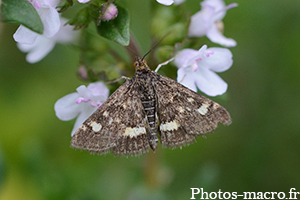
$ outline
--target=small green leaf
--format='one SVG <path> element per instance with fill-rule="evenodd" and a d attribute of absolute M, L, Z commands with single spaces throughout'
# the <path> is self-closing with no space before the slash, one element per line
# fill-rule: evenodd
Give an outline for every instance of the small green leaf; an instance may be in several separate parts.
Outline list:
<path fill-rule="evenodd" d="M 84 8 L 80 10 L 79 10 L 74 18 L 68 21 L 68 24 L 76 26 L 73 28 L 76 30 L 84 28 L 87 28 L 89 24 L 92 20 L 92 17 L 91 19 L 90 14 L 89 7 L 85 8 Z"/>
<path fill-rule="evenodd" d="M 73 0 L 67 0 L 67 1 L 72 7 L 73 3 Z"/>
<path fill-rule="evenodd" d="M 124 46 L 128 46 L 129 44 L 130 39 L 129 28 L 129 23 L 130 21 L 128 11 L 123 8 L 119 6 L 118 7 L 118 16 L 114 20 L 106 21 L 102 21 L 100 25 L 101 26 L 97 26 L 97 30 L 98 34 L 106 38 L 116 42 Z"/>
<path fill-rule="evenodd" d="M 1 9 L 1 14 L 2 20 L 6 22 L 22 24 L 23 25 L 35 32 L 42 34 L 44 29 L 42 22 L 37 12 L 30 2 L 27 0 L 2 0 Z"/>
<path fill-rule="evenodd" d="M 58 12 L 61 13 L 65 11 L 70 7 L 73 6 L 73 0 L 66 0 L 61 4 L 63 5 L 56 7 L 59 9 Z"/>

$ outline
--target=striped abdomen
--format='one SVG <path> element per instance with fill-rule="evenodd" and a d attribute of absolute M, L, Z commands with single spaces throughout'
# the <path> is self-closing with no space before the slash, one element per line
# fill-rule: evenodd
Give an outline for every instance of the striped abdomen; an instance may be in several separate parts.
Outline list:
<path fill-rule="evenodd" d="M 157 135 L 157 131 L 155 115 L 156 110 L 155 106 L 156 102 L 155 101 L 155 97 L 148 96 L 148 98 L 146 99 L 141 99 L 147 117 L 150 130 L 150 133 L 148 133 L 148 138 L 151 148 L 152 148 L 154 152 L 157 146 L 158 139 Z"/>

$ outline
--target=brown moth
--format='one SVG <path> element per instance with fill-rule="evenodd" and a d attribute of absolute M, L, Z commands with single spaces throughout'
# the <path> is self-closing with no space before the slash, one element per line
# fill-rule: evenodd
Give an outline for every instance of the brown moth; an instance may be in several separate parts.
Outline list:
<path fill-rule="evenodd" d="M 145 60 L 137 56 L 135 64 L 136 72 L 132 79 L 127 79 L 124 84 L 117 89 L 81 126 L 75 133 L 71 142 L 72 147 L 85 150 L 91 153 L 104 154 L 110 151 L 116 155 L 138 155 L 148 151 L 150 147 L 155 152 L 159 139 L 164 147 L 174 148 L 183 146 L 194 142 L 197 136 L 212 132 L 218 127 L 218 121 L 228 126 L 231 122 L 231 118 L 227 110 L 215 102 L 191 90 L 179 83 L 175 81 L 150 70 Z"/>

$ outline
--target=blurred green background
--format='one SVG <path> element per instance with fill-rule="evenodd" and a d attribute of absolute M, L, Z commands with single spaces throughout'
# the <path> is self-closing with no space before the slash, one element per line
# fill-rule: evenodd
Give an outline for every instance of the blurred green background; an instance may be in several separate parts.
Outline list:
<path fill-rule="evenodd" d="M 79 60 L 77 51 L 59 44 L 44 60 L 36 64 L 28 64 L 25 60 L 25 55 L 18 50 L 12 37 L 18 26 L 0 23 L 0 122 L 1 126 L 0 141 L 0 199 L 8 200 L 63 199 L 79 200 L 100 199 L 170 199 L 179 200 L 191 198 L 191 188 L 203 188 L 207 192 L 216 192 L 220 189 L 224 192 L 287 192 L 293 187 L 300 192 L 300 76 L 300 1 L 292 0 L 274 0 L 270 1 L 252 0 L 239 2 L 239 7 L 230 10 L 224 20 L 225 26 L 225 36 L 234 38 L 239 45 L 231 49 L 234 61 L 233 68 L 219 75 L 229 84 L 228 92 L 222 97 L 212 98 L 226 108 L 231 114 L 233 122 L 229 127 L 222 126 L 206 139 L 200 137 L 194 145 L 173 150 L 159 147 L 155 155 L 151 152 L 138 157 L 116 157 L 111 154 L 99 156 L 70 148 L 70 134 L 74 121 L 63 122 L 56 118 L 53 107 L 56 100 L 69 93 L 74 92 L 76 88 L 83 83 L 76 78 L 76 74 Z M 127 3 L 131 18 L 131 28 L 142 45 L 144 53 L 149 48 L 150 25 L 144 22 L 151 20 L 152 15 L 149 1 L 132 0 Z M 192 13 L 200 10 L 199 1 L 191 0 L 186 3 Z M 233 3 L 226 0 L 226 4 Z"/>

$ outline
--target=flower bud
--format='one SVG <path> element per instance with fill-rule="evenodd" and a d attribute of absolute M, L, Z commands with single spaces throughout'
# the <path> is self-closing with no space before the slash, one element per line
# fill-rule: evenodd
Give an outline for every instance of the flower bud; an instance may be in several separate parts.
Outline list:
<path fill-rule="evenodd" d="M 116 18 L 118 14 L 118 10 L 117 7 L 113 4 L 108 4 L 110 5 L 104 4 L 102 5 L 102 9 L 100 17 L 98 18 L 98 22 L 102 20 L 103 21 L 108 21 L 112 20 Z"/>

